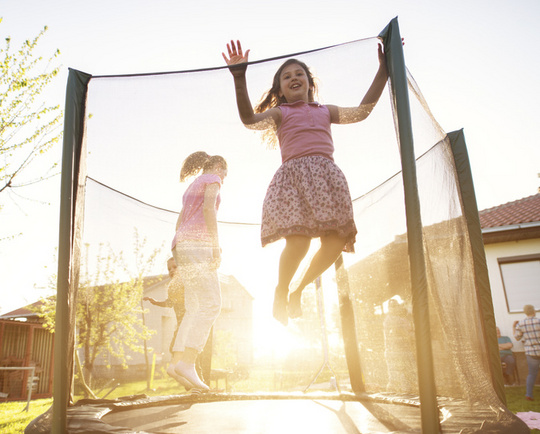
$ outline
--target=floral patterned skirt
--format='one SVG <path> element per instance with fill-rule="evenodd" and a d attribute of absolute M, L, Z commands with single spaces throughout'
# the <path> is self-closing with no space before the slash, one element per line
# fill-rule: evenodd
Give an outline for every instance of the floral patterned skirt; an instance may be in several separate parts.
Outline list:
<path fill-rule="evenodd" d="M 321 156 L 307 156 L 290 160 L 283 163 L 274 176 L 268 188 L 263 206 L 261 234 L 262 246 L 290 235 L 302 235 L 314 238 L 329 234 L 335 233 L 346 240 L 344 252 L 353 252 L 355 239 L 357 231 L 354 221 L 351 197 L 346 179 L 343 173 L 335 163 L 329 159 Z"/>

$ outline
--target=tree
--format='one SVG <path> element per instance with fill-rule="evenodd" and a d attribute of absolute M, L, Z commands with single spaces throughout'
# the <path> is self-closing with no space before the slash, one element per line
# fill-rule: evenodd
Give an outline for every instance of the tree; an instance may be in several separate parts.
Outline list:
<path fill-rule="evenodd" d="M 91 389 L 97 361 L 105 360 L 108 366 L 112 361 L 125 367 L 128 359 L 128 351 L 144 353 L 147 359 L 147 349 L 146 342 L 153 332 L 144 323 L 143 310 L 141 301 L 144 288 L 152 278 L 156 283 L 161 277 L 147 277 L 161 249 L 155 249 L 147 253 L 146 238 L 141 239 L 135 229 L 134 239 L 135 270 L 129 270 L 124 261 L 122 252 L 116 253 L 108 246 L 100 245 L 98 253 L 92 262 L 96 264 L 94 272 L 89 271 L 89 256 L 90 246 L 86 245 L 85 264 L 81 268 L 77 297 L 77 347 L 82 349 L 85 382 Z M 49 330 L 54 332 L 54 323 L 56 303 L 56 296 L 42 300 L 37 310 Z M 132 276 L 127 280 L 118 278 L 119 274 Z M 51 277 L 51 282 L 56 280 Z"/>
<path fill-rule="evenodd" d="M 146 255 L 147 247 L 147 240 L 145 236 L 141 241 L 137 228 L 134 228 L 134 245 L 135 265 L 136 275 L 133 277 L 132 282 L 133 292 L 138 294 L 140 306 L 140 312 L 143 330 L 144 328 L 146 331 L 145 313 L 143 305 L 143 297 L 145 278 L 153 267 L 157 257 L 163 248 L 163 245 L 159 248 L 154 249 L 148 256 Z M 152 349 L 148 347 L 147 342 L 149 337 L 148 333 L 144 339 L 144 352 L 147 375 L 147 389 L 151 390 L 151 364 L 149 358 L 149 353 Z"/>
<path fill-rule="evenodd" d="M 53 66 L 60 53 L 58 49 L 47 61 L 35 54 L 38 43 L 47 30 L 45 26 L 33 40 L 26 40 L 17 51 L 12 48 L 10 37 L 5 38 L 5 46 L 0 48 L 0 193 L 30 185 L 47 179 L 57 174 L 57 161 L 41 167 L 37 163 L 62 137 L 62 112 L 59 105 L 53 106 L 46 103 L 43 93 L 59 72 L 59 66 Z"/>
<path fill-rule="evenodd" d="M 109 355 L 125 366 L 126 360 L 126 349 L 142 353 L 141 338 L 146 339 L 149 333 L 148 329 L 144 328 L 141 323 L 141 313 L 139 305 L 140 297 L 139 291 L 135 290 L 133 281 L 122 282 L 116 276 L 118 269 L 122 267 L 122 254 L 116 254 L 109 249 L 108 254 L 98 256 L 99 267 L 95 275 L 91 277 L 86 273 L 82 276 L 79 286 L 77 297 L 77 306 L 78 346 L 83 349 L 84 361 L 84 370 L 87 383 L 91 388 L 95 365 L 99 357 L 107 359 Z"/>
<path fill-rule="evenodd" d="M 144 311 L 141 303 L 144 288 L 150 278 L 146 277 L 161 249 L 155 249 L 148 254 L 146 246 L 147 242 L 146 238 L 140 239 L 135 228 L 134 240 L 135 270 L 130 272 L 122 257 L 122 252 L 116 254 L 109 248 L 106 255 L 98 254 L 96 272 L 91 278 L 88 272 L 82 273 L 77 298 L 77 306 L 78 346 L 83 349 L 84 359 L 84 369 L 87 384 L 91 387 L 97 357 L 111 357 L 113 361 L 126 367 L 127 355 L 125 350 L 144 353 L 148 367 L 148 349 L 146 343 L 153 332 L 144 324 Z M 117 276 L 120 271 L 125 275 L 132 275 L 130 281 L 121 281 Z M 161 277 L 154 277 L 156 282 Z"/>

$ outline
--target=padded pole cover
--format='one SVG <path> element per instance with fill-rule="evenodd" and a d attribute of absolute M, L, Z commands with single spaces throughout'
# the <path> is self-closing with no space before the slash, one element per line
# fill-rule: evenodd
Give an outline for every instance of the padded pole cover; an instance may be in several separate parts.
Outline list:
<path fill-rule="evenodd" d="M 386 56 L 391 88 L 394 99 L 393 103 L 397 114 L 397 120 L 398 142 L 400 147 L 405 201 L 409 262 L 411 274 L 413 316 L 415 331 L 417 354 L 419 397 L 421 404 L 422 430 L 426 433 L 433 433 L 440 432 L 433 365 L 426 272 L 423 247 L 422 227 L 416 173 L 416 169 L 408 92 L 408 87 L 402 43 L 398 25 L 397 18 L 394 18 L 379 36 L 383 39 Z"/>
<path fill-rule="evenodd" d="M 67 85 L 64 119 L 63 149 L 61 179 L 61 192 L 59 234 L 57 292 L 55 326 L 53 397 L 53 410 L 52 433 L 65 433 L 67 424 L 66 413 L 70 395 L 72 380 L 75 324 L 75 297 L 74 290 L 78 276 L 78 246 L 75 246 L 76 233 L 81 228 L 80 221 L 83 213 L 77 212 L 77 194 L 79 189 L 80 163 L 83 140 L 85 103 L 88 83 L 92 76 L 70 68 Z"/>
<path fill-rule="evenodd" d="M 493 305 L 480 222 L 476 200 L 471 170 L 463 130 L 448 133 L 452 149 L 457 174 L 459 178 L 460 195 L 463 205 L 472 251 L 476 293 L 482 319 L 483 330 L 489 362 L 490 372 L 495 390 L 502 403 L 506 404 L 506 400 L 496 330 L 496 326 Z"/>

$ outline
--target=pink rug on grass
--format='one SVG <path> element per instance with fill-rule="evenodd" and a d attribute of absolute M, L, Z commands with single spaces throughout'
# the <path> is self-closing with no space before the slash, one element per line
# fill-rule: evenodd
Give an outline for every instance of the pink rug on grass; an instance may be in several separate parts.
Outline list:
<path fill-rule="evenodd" d="M 526 423 L 529 428 L 534 429 L 540 429 L 540 413 L 536 412 L 528 411 L 530 412 L 520 412 L 516 413 L 517 418 L 518 417 Z"/>

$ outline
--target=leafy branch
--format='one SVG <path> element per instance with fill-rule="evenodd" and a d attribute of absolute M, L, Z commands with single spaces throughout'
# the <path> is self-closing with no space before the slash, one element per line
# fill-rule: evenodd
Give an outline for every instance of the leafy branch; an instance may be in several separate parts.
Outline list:
<path fill-rule="evenodd" d="M 5 38 L 5 45 L 0 48 L 0 194 L 8 189 L 24 187 L 45 180 L 58 173 L 57 162 L 47 164 L 48 168 L 36 170 L 36 161 L 50 150 L 62 138 L 62 112 L 59 105 L 48 105 L 44 92 L 58 75 L 60 68 L 56 63 L 61 51 L 56 50 L 48 60 L 35 54 L 39 42 L 47 30 L 45 26 L 34 39 L 25 41 L 19 49 L 13 49 L 10 37 Z"/>

